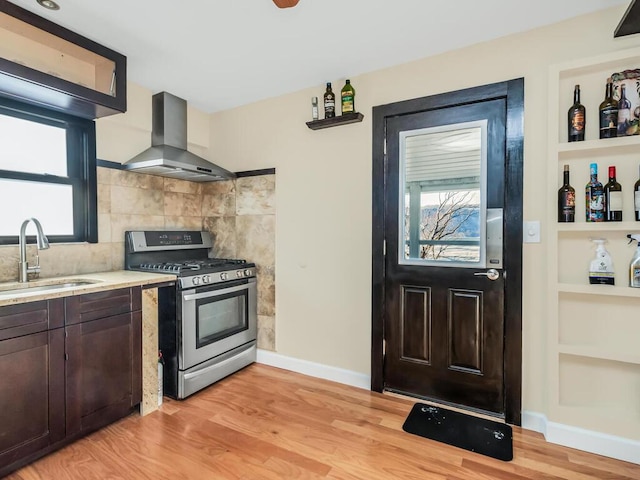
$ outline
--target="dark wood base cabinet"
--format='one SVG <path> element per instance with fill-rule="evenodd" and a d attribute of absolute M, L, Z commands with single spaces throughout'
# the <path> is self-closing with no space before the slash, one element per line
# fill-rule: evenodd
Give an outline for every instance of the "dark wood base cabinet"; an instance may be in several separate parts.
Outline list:
<path fill-rule="evenodd" d="M 141 372 L 142 345 L 141 336 L 141 288 L 127 288 L 47 301 L 41 301 L 0 308 L 0 377 L 3 385 L 0 391 L 0 477 L 91 432 L 127 415 L 140 403 L 142 391 Z"/>

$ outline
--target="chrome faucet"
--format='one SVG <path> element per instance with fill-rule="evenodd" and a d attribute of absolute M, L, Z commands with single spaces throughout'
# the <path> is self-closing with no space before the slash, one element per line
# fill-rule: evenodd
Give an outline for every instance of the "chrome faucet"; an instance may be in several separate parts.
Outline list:
<path fill-rule="evenodd" d="M 37 231 L 36 236 L 37 243 L 36 243 L 38 251 L 39 250 L 49 249 L 49 243 L 47 238 L 44 234 L 40 222 L 35 218 L 29 218 L 22 223 L 19 236 L 19 250 L 20 254 L 19 269 L 19 282 L 23 283 L 28 282 L 30 273 L 38 275 L 40 271 L 39 260 L 39 256 L 36 254 L 36 265 L 32 267 L 29 267 L 26 257 L 26 229 L 29 222 L 32 221 L 35 225 Z"/>

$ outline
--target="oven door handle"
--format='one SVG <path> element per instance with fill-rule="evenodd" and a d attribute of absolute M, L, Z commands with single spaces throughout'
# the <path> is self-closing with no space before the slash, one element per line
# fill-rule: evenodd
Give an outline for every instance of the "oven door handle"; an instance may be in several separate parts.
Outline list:
<path fill-rule="evenodd" d="M 185 294 L 183 293 L 182 297 L 184 301 L 190 301 L 205 298 L 209 298 L 213 296 L 223 295 L 229 293 L 231 293 L 243 290 L 247 290 L 253 282 L 250 281 L 249 283 L 234 287 L 223 289 L 215 290 L 193 294 Z"/>

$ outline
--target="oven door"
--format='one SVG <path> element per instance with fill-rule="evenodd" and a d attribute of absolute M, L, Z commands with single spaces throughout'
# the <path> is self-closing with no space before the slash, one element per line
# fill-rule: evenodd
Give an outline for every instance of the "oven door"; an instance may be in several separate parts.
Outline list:
<path fill-rule="evenodd" d="M 186 290 L 182 290 L 182 315 L 180 336 L 182 340 L 179 350 L 179 370 L 185 370 L 254 340 L 257 336 L 257 303 L 256 278 L 226 283 L 225 284 Z"/>

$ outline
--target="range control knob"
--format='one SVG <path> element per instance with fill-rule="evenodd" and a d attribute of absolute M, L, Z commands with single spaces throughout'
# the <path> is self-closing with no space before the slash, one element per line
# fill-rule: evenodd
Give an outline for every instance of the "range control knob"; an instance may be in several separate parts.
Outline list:
<path fill-rule="evenodd" d="M 245 269 L 244 272 L 244 276 L 250 276 L 252 273 L 250 269 Z"/>
<path fill-rule="evenodd" d="M 202 282 L 206 284 L 210 283 L 211 279 L 209 275 L 204 275 L 202 278 Z"/>
<path fill-rule="evenodd" d="M 237 270 L 239 271 L 236 271 L 236 276 L 239 278 L 243 276 L 243 272 L 241 270 Z"/>
<path fill-rule="evenodd" d="M 199 285 L 201 282 L 201 278 L 197 276 L 195 276 L 194 278 L 193 276 L 192 283 L 195 285 Z"/>
<path fill-rule="evenodd" d="M 220 275 L 220 279 L 223 280 L 223 281 L 228 279 L 228 274 L 226 273 L 221 273 Z"/>

